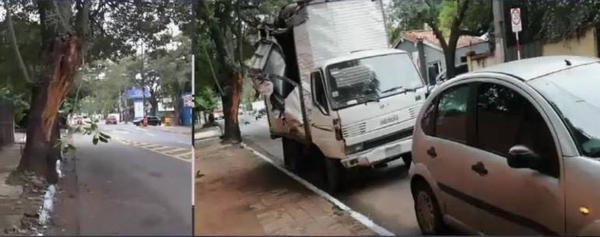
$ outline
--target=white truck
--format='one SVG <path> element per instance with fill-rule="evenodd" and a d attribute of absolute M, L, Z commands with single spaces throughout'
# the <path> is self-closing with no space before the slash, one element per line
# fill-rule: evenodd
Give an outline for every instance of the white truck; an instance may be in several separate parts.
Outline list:
<path fill-rule="evenodd" d="M 277 21 L 262 26 L 255 54 L 248 64 L 255 87 L 261 94 L 266 104 L 271 139 L 282 138 L 285 166 L 296 173 L 302 170 L 309 160 L 316 160 L 324 172 L 322 185 L 330 192 L 339 191 L 345 183 L 347 169 L 359 166 L 374 167 L 402 157 L 407 166 L 411 163 L 412 132 L 418 112 L 427 95 L 427 89 L 421 76 L 407 52 L 389 48 L 381 1 L 363 0 L 321 1 L 296 1 L 296 2 L 283 8 Z"/>

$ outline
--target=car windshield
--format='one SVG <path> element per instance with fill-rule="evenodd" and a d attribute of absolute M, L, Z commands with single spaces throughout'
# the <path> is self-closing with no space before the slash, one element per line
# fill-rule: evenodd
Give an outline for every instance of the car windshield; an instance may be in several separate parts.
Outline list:
<path fill-rule="evenodd" d="M 414 64 L 407 53 L 395 53 L 347 61 L 334 64 L 327 67 L 327 76 L 330 87 L 330 94 L 333 109 L 340 109 L 357 104 L 375 100 L 397 94 L 423 87 L 423 82 Z"/>
<path fill-rule="evenodd" d="M 600 117 L 600 98 L 595 88 L 600 88 L 600 83 L 595 76 L 600 73 L 600 64 L 594 64 L 592 65 L 582 66 L 550 75 L 548 78 L 538 79 L 528 82 L 543 94 L 546 99 L 550 101 L 560 115 L 563 117 L 565 124 L 569 130 L 581 154 L 588 157 L 600 157 L 600 126 L 596 123 Z"/>

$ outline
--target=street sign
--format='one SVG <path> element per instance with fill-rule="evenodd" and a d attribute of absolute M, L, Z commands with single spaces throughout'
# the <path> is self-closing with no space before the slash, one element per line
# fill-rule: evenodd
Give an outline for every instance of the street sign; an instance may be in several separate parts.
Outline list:
<path fill-rule="evenodd" d="M 522 31 L 522 27 L 521 12 L 520 8 L 511 8 L 510 12 L 511 16 L 511 21 L 512 31 L 515 33 L 521 32 Z"/>

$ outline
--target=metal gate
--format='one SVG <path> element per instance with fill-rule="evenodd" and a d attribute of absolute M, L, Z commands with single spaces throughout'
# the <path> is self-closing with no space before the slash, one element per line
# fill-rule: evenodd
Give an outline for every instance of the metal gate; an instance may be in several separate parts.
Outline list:
<path fill-rule="evenodd" d="M 0 99 L 0 147 L 5 145 L 14 143 L 14 106 L 12 102 L 4 99 Z"/>

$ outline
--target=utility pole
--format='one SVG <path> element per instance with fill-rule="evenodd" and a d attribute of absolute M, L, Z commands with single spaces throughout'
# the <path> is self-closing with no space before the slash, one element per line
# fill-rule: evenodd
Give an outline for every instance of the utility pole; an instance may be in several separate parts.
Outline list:
<path fill-rule="evenodd" d="M 493 13 L 493 17 L 495 45 L 495 57 L 498 63 L 504 63 L 506 60 L 506 52 L 505 35 L 504 5 L 503 0 L 492 0 Z"/>

